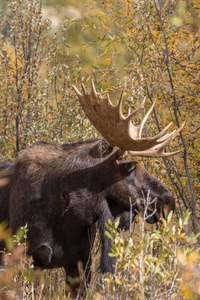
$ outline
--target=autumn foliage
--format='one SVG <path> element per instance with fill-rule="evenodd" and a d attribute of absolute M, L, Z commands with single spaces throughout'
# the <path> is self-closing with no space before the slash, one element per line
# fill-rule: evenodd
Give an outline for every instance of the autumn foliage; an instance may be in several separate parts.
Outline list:
<path fill-rule="evenodd" d="M 116 286 L 120 286 L 122 295 L 129 295 L 151 299 L 155 296 L 149 288 L 152 277 L 157 290 L 164 299 L 185 299 L 193 299 L 200 294 L 196 287 L 199 283 L 198 275 L 199 255 L 196 249 L 199 243 L 200 193 L 200 142 L 199 137 L 200 123 L 199 119 L 200 77 L 199 63 L 200 57 L 200 2 L 196 0 L 191 1 L 171 0 L 144 0 L 140 1 L 126 0 L 85 1 L 87 5 L 80 8 L 81 17 L 77 19 L 64 18 L 62 26 L 56 32 L 51 26 L 51 22 L 43 17 L 43 7 L 40 0 L 25 0 L 19 1 L 9 0 L 7 10 L 2 13 L 0 20 L 1 33 L 0 40 L 0 88 L 1 92 L 0 115 L 0 161 L 11 160 L 27 146 L 38 140 L 66 142 L 100 136 L 86 118 L 76 100 L 71 84 L 83 82 L 88 87 L 92 78 L 102 94 L 109 92 L 112 102 L 116 103 L 121 90 L 126 87 L 126 94 L 123 109 L 124 114 L 128 114 L 128 107 L 134 108 L 146 97 L 147 103 L 140 117 L 142 118 L 152 102 L 156 99 L 156 105 L 152 115 L 145 127 L 144 136 L 153 136 L 171 122 L 173 130 L 180 126 L 185 119 L 186 125 L 180 134 L 167 150 L 172 151 L 182 148 L 183 152 L 179 155 L 168 159 L 143 159 L 144 166 L 168 187 L 176 199 L 176 210 L 174 220 L 174 229 L 168 228 L 169 224 L 163 223 L 160 230 L 149 235 L 142 231 L 141 242 L 134 245 L 131 237 L 124 240 L 116 230 L 117 224 L 108 224 L 108 231 L 113 242 L 113 253 L 118 259 L 118 276 L 98 278 L 96 287 L 94 283 L 90 290 L 103 297 L 108 293 L 112 299 L 117 299 Z M 166 291 L 161 288 L 162 280 L 166 283 Z M 165 240 L 169 233 L 165 234 L 168 229 L 171 233 L 171 238 Z M 157 248 L 156 254 L 151 252 L 155 244 Z M 183 296 L 177 297 L 179 289 Z M 167 264 L 171 269 L 171 275 L 167 269 Z M 191 218 L 185 216 L 186 210 Z M 128 272 L 134 274 L 130 278 Z M 184 236 L 181 235 L 184 226 Z M 188 236 L 193 237 L 189 242 Z"/>

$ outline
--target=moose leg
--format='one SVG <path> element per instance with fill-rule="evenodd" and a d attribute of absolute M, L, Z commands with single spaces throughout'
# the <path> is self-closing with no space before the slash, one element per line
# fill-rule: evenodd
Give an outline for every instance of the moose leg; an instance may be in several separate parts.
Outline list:
<path fill-rule="evenodd" d="M 75 298 L 76 298 L 77 295 L 79 290 L 80 284 L 80 280 L 79 273 L 77 265 L 68 265 L 64 267 L 66 274 L 66 289 L 67 295 L 70 295 L 70 297 Z"/>
<path fill-rule="evenodd" d="M 66 276 L 66 285 L 67 295 L 71 294 L 70 295 L 70 297 L 75 298 L 76 298 L 78 294 L 82 297 L 80 298 L 86 298 L 86 291 L 91 279 L 91 265 L 92 261 L 90 257 L 87 261 L 87 263 L 78 261 L 76 265 L 68 265 L 63 268 L 65 268 Z"/>
<path fill-rule="evenodd" d="M 100 262 L 100 268 L 103 273 L 107 272 L 111 272 L 114 273 L 115 258 L 109 256 L 108 253 L 112 252 L 111 251 L 112 243 L 111 245 L 111 240 L 105 235 L 105 231 L 106 227 L 105 228 L 105 223 L 108 222 L 108 219 L 114 220 L 114 218 L 112 215 L 107 201 L 106 200 L 102 203 L 103 207 L 103 212 L 99 220 L 98 219 L 98 224 L 100 236 L 100 238 L 102 246 L 102 250 Z"/>
<path fill-rule="evenodd" d="M 91 253 L 93 246 L 95 238 L 96 232 L 96 227 L 93 223 L 93 225 L 89 226 L 85 232 L 82 236 L 78 241 L 78 243 L 75 247 L 76 250 L 81 244 L 81 246 L 73 263 L 74 264 L 66 265 L 65 268 L 66 276 L 67 292 L 70 293 L 71 297 L 75 297 L 79 294 L 84 300 L 86 297 L 86 290 L 90 282 L 91 278 L 91 268 L 92 264 Z"/>

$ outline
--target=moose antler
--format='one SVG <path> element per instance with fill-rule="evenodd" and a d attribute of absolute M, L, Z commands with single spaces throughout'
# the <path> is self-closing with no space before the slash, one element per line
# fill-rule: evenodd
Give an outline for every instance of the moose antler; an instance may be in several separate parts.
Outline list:
<path fill-rule="evenodd" d="M 179 129 L 165 135 L 162 135 L 170 128 L 171 123 L 155 136 L 151 137 L 141 138 L 142 130 L 147 119 L 155 106 L 155 100 L 149 110 L 141 122 L 139 126 L 134 126 L 131 120 L 136 113 L 144 106 L 145 98 L 142 102 L 135 110 L 126 117 L 123 116 L 122 111 L 122 101 L 124 93 L 124 88 L 121 94 L 118 104 L 115 106 L 111 103 L 108 93 L 104 99 L 96 90 L 92 80 L 92 86 L 91 93 L 87 93 L 84 85 L 82 83 L 83 96 L 80 92 L 74 85 L 72 86 L 87 117 L 103 137 L 114 146 L 118 146 L 123 151 L 127 150 L 131 151 L 131 154 L 135 156 L 154 157 L 162 157 L 171 156 L 180 153 L 183 149 L 169 153 L 165 153 L 164 150 L 177 135 L 183 127 L 184 123 L 182 125 Z"/>

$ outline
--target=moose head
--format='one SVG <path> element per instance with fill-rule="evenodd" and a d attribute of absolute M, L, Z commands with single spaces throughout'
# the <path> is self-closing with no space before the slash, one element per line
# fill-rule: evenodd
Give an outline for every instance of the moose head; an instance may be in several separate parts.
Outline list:
<path fill-rule="evenodd" d="M 133 159 L 134 156 L 151 157 L 166 157 L 178 154 L 183 150 L 181 149 L 174 152 L 166 153 L 164 150 L 177 135 L 183 127 L 184 122 L 180 128 L 169 133 L 165 134 L 172 123 L 166 126 L 163 130 L 153 137 L 142 137 L 142 131 L 145 124 L 155 105 L 155 100 L 138 126 L 133 125 L 132 119 L 145 104 L 145 97 L 137 108 L 132 112 L 126 117 L 122 113 L 122 102 L 124 94 L 124 88 L 116 107 L 111 103 L 109 93 L 104 98 L 96 91 L 93 80 L 91 83 L 91 93 L 87 92 L 85 87 L 82 83 L 82 89 L 83 95 L 73 84 L 73 88 L 86 115 L 93 125 L 104 138 L 108 142 L 107 147 L 107 151 L 114 152 L 114 156 L 117 166 L 125 166 L 129 173 L 125 180 L 121 182 L 121 187 L 112 185 L 118 194 L 120 199 L 123 198 L 123 202 L 130 206 L 130 198 L 133 209 L 133 218 L 137 212 L 143 213 L 146 205 L 148 205 L 146 220 L 150 223 L 154 223 L 158 221 L 161 215 L 166 217 L 169 212 L 175 208 L 175 202 L 173 197 L 163 184 L 147 172 L 144 167 Z M 121 191 L 126 189 L 127 184 L 130 191 L 130 196 L 126 194 L 122 198 Z M 116 216 L 118 210 L 111 200 L 112 214 Z M 124 157 L 131 157 L 131 160 L 124 162 Z M 122 223 L 125 221 L 122 214 Z M 125 229 L 127 227 L 124 223 Z"/>

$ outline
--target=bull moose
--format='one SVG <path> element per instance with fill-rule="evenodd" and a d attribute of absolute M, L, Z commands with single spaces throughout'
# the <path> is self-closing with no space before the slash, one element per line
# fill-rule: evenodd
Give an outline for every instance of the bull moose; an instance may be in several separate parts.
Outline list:
<path fill-rule="evenodd" d="M 147 172 L 143 166 L 134 160 L 124 160 L 125 151 L 131 152 L 131 156 L 164 157 L 178 154 L 181 150 L 171 153 L 165 153 L 164 149 L 180 131 L 183 125 L 177 130 L 169 134 L 164 134 L 168 129 L 170 124 L 154 137 L 141 138 L 142 129 L 155 104 L 155 101 L 139 126 L 134 126 L 131 120 L 136 113 L 143 107 L 144 102 L 125 118 L 122 113 L 122 100 L 124 92 L 123 90 L 118 103 L 115 107 L 111 103 L 108 95 L 104 98 L 96 91 L 93 81 L 90 94 L 82 84 L 83 93 L 73 86 L 79 101 L 87 117 L 104 138 L 98 139 L 92 139 L 69 144 L 63 144 L 40 141 L 20 153 L 14 164 L 5 164 L 1 169 L 12 169 L 9 183 L 0 189 L 0 222 L 7 218 L 10 228 L 15 232 L 20 226 L 28 225 L 28 254 L 32 256 L 35 267 L 46 268 L 64 267 L 69 284 L 69 277 L 73 278 L 79 276 L 77 263 L 81 261 L 88 284 L 90 280 L 91 264 L 91 252 L 97 228 L 98 228 L 102 246 L 100 262 L 100 268 L 102 272 L 114 272 L 115 260 L 107 255 L 111 250 L 111 242 L 105 235 L 105 223 L 109 218 L 114 220 L 117 216 L 121 216 L 120 228 L 127 228 L 129 221 L 130 201 L 134 218 L 139 211 L 137 199 L 141 199 L 148 194 L 151 199 L 156 199 L 156 209 L 149 207 L 149 214 L 148 223 L 156 223 L 165 209 L 166 213 L 175 209 L 175 202 L 173 196 L 162 183 Z M 71 290 L 74 294 L 78 291 L 79 285 L 73 285 Z"/>

